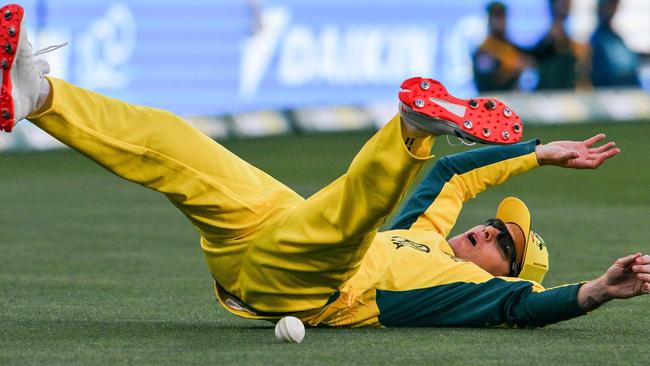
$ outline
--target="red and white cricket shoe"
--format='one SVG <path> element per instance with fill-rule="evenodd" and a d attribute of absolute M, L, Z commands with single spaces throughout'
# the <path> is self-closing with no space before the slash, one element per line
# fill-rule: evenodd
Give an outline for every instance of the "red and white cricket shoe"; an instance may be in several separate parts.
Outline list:
<path fill-rule="evenodd" d="M 417 77 L 405 80 L 401 85 L 401 89 L 399 93 L 401 117 L 407 122 L 428 133 L 435 135 L 452 135 L 473 142 L 488 144 L 512 144 L 520 141 L 523 134 L 523 125 L 519 117 L 508 107 L 503 103 L 495 99 L 488 99 L 484 98 L 465 100 L 452 96 L 440 82 L 430 79 Z"/>
<path fill-rule="evenodd" d="M 34 111 L 38 100 L 43 73 L 40 67 L 35 63 L 33 49 L 22 26 L 24 18 L 24 10 L 20 5 L 12 4 L 0 7 L 0 67 L 2 71 L 2 79 L 0 97 L 0 130 L 10 132 L 15 124 L 26 117 Z"/>

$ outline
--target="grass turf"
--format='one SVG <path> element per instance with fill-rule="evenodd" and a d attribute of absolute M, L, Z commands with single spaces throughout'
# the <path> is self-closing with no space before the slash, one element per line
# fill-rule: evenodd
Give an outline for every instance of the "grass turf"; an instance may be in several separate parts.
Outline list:
<path fill-rule="evenodd" d="M 588 316 L 535 330 L 442 328 L 436 329 L 308 329 L 305 341 L 299 345 L 276 344 L 272 324 L 238 319 L 218 306 L 212 295 L 210 278 L 198 244 L 198 237 L 184 217 L 160 195 L 121 181 L 73 152 L 0 155 L 0 365 L 59 364 L 67 365 L 110 364 L 397 364 L 512 364 L 645 364 L 647 356 L 650 296 L 611 303 Z M 638 250 L 650 251 L 648 236 L 650 164 L 646 136 L 650 136 L 650 123 L 633 123 L 528 128 L 527 134 L 544 140 L 583 138 L 604 130 L 624 151 L 598 171 L 570 171 L 557 168 L 543 168 L 490 190 L 467 204 L 456 228 L 463 229 L 492 216 L 500 198 L 510 194 L 522 197 L 533 209 L 535 228 L 543 234 L 551 250 L 551 271 L 544 284 L 551 286 L 593 278 L 603 272 L 615 258 Z M 307 196 L 341 174 L 369 134 L 299 136 L 229 142 L 225 146 Z M 439 155 L 458 150 L 440 142 L 434 150 Z"/>

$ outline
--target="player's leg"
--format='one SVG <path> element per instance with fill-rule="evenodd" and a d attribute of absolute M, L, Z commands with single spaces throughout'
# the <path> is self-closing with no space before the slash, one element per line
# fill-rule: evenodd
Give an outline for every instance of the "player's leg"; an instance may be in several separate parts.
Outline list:
<path fill-rule="evenodd" d="M 346 174 L 309 198 L 290 212 L 269 236 L 272 244 L 261 244 L 248 254 L 240 272 L 240 279 L 242 300 L 257 310 L 267 312 L 285 312 L 312 309 L 323 305 L 339 286 L 354 274 L 377 231 L 402 198 L 424 164 L 429 160 L 433 137 L 416 133 L 404 136 L 404 125 L 397 115 L 370 140 L 364 146 L 354 159 Z M 411 146 L 410 152 L 405 141 Z"/>
<path fill-rule="evenodd" d="M 247 256 L 242 269 L 240 282 L 246 285 L 241 291 L 244 301 L 261 311 L 293 311 L 311 309 L 320 306 L 347 280 L 356 272 L 378 229 L 399 202 L 429 156 L 433 135 L 447 134 L 485 143 L 513 143 L 520 140 L 523 127 L 514 113 L 501 102 L 485 100 L 479 106 L 477 100 L 464 101 L 448 94 L 442 85 L 429 79 L 416 78 L 405 81 L 401 95 L 400 115 L 396 116 L 365 145 L 355 158 L 346 174 L 296 207 L 272 234 L 273 245 L 261 245 Z M 464 108 L 464 118 L 471 118 L 473 123 L 467 123 L 459 116 L 444 107 L 453 104 Z M 423 104 L 416 101 L 426 100 Z"/>
<path fill-rule="evenodd" d="M 273 215 L 280 206 L 303 201 L 297 194 L 265 173 L 242 160 L 174 114 L 157 109 L 128 104 L 75 86 L 64 81 L 51 78 L 50 82 L 52 87 L 51 98 L 42 110 L 30 116 L 30 121 L 60 141 L 91 159 L 122 178 L 165 194 L 195 225 L 207 241 L 226 242 L 234 237 L 240 237 L 255 229 Z"/>
<path fill-rule="evenodd" d="M 48 133 L 123 178 L 163 193 L 191 220 L 207 240 L 224 243 L 241 239 L 249 232 L 257 229 L 284 206 L 301 202 L 302 198 L 285 186 L 242 160 L 171 113 L 156 109 L 132 105 L 88 91 L 57 79 L 45 80 L 34 61 L 31 46 L 21 28 L 22 8 L 15 5 L 2 8 L 3 14 L 7 11 L 12 15 L 1 18 L 3 29 L 11 28 L 11 32 L 0 36 L 15 52 L 15 58 L 10 58 L 3 72 L 1 101 L 7 113 L 2 115 L 2 129 L 10 130 L 14 122 L 26 117 Z M 39 111 L 33 112 L 39 100 L 39 91 L 50 89 L 45 100 Z"/>

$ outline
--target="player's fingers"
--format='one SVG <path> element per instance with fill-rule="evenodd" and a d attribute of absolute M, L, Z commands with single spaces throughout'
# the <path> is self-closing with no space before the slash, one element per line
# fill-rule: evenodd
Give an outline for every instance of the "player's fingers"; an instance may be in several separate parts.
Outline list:
<path fill-rule="evenodd" d="M 587 158 L 590 163 L 590 168 L 594 169 L 598 167 L 607 160 L 620 153 L 620 149 L 616 148 L 597 155 L 592 155 Z"/>
<path fill-rule="evenodd" d="M 595 159 L 603 157 L 607 159 L 616 155 L 620 153 L 622 151 L 618 148 L 612 148 L 612 149 L 599 153 L 592 154 L 590 153 L 588 158 Z"/>
<path fill-rule="evenodd" d="M 625 267 L 633 263 L 636 259 L 637 258 L 643 255 L 639 252 L 634 254 L 623 257 L 616 260 L 615 264 L 620 266 Z"/>
<path fill-rule="evenodd" d="M 638 280 L 646 282 L 650 282 L 650 274 L 646 273 L 637 273 L 636 276 Z"/>
<path fill-rule="evenodd" d="M 600 133 L 586 140 L 584 140 L 584 144 L 588 147 L 590 147 L 594 144 L 603 139 L 607 136 L 606 135 L 602 133 Z"/>
<path fill-rule="evenodd" d="M 596 154 L 604 152 L 611 149 L 615 146 L 615 142 L 609 142 L 601 146 L 595 148 L 591 148 L 589 149 L 589 153 Z"/>
<path fill-rule="evenodd" d="M 650 255 L 643 255 L 635 259 L 635 264 L 639 265 L 650 264 Z"/>
<path fill-rule="evenodd" d="M 606 155 L 606 158 L 610 158 L 621 153 L 621 149 L 619 148 L 613 148 L 603 153 L 604 154 Z"/>
<path fill-rule="evenodd" d="M 636 264 L 632 266 L 632 271 L 638 273 L 646 273 L 646 274 L 650 273 L 650 265 L 642 265 Z"/>

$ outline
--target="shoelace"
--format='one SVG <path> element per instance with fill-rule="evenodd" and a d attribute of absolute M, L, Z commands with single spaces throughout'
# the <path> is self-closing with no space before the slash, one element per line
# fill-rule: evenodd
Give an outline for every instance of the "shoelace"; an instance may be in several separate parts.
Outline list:
<path fill-rule="evenodd" d="M 54 51 L 65 46 L 69 44 L 68 42 L 64 42 L 64 43 L 49 46 L 34 52 L 34 56 L 37 56 Z"/>
<path fill-rule="evenodd" d="M 451 136 L 450 135 L 446 135 L 447 142 L 450 146 L 454 147 L 467 146 L 472 146 L 476 144 L 475 142 L 468 142 L 461 138 L 454 136 L 460 143 L 452 143 L 452 141 L 450 139 Z"/>

